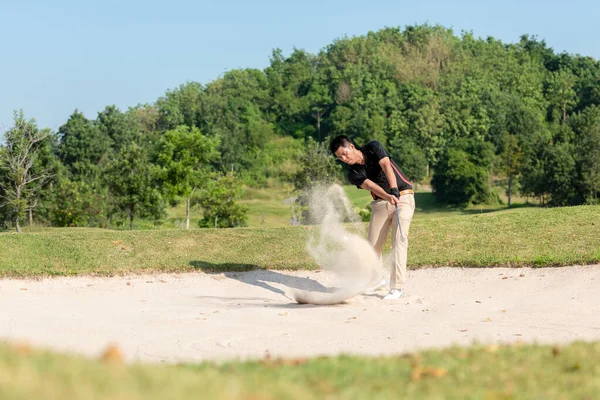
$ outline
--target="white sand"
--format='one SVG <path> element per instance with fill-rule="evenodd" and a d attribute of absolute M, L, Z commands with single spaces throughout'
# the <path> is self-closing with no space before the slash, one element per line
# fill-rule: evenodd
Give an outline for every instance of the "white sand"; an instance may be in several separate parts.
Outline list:
<path fill-rule="evenodd" d="M 370 355 L 403 353 L 428 348 L 449 346 L 453 344 L 526 342 L 561 343 L 577 340 L 600 340 L 600 265 L 593 266 L 540 269 L 472 269 L 446 268 L 412 271 L 406 297 L 390 302 L 379 299 L 385 292 L 378 292 L 377 296 L 358 296 L 341 305 L 325 307 L 293 304 L 287 296 L 291 289 L 323 289 L 315 280 L 326 283 L 330 278 L 323 272 L 286 272 L 258 271 L 249 273 L 161 275 L 108 278 L 61 278 L 40 280 L 0 280 L 0 341 L 16 341 L 57 350 L 96 356 L 110 343 L 119 344 L 128 361 L 171 362 L 258 358 L 266 355 L 290 357 L 346 353 Z"/>

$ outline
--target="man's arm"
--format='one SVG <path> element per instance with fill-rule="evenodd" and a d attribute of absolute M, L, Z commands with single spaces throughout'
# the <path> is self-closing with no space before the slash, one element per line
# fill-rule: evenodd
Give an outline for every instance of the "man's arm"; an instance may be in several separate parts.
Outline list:
<path fill-rule="evenodd" d="M 386 177 L 390 185 L 390 188 L 398 188 L 397 182 L 395 174 L 391 165 L 390 158 L 388 157 L 383 157 L 379 162 L 380 165 L 385 174 Z"/>
<path fill-rule="evenodd" d="M 387 201 L 394 205 L 399 203 L 399 199 L 394 196 L 387 193 L 385 191 L 383 188 L 374 182 L 368 179 L 366 179 L 360 187 L 364 189 L 372 192 L 382 199 Z"/>

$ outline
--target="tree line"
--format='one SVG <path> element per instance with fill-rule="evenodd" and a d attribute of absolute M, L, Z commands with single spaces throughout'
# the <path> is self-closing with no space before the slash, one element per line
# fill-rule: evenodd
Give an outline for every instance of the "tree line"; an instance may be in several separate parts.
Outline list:
<path fill-rule="evenodd" d="M 554 52 L 544 41 L 524 34 L 517 43 L 507 44 L 491 37 L 480 39 L 467 32 L 459 35 L 441 26 L 418 25 L 402 28 L 388 28 L 362 36 L 338 39 L 316 54 L 296 49 L 288 56 L 274 49 L 266 69 L 232 69 L 210 83 L 187 82 L 167 92 L 152 104 L 141 104 L 123 111 L 109 105 L 92 121 L 76 110 L 56 132 L 40 129 L 19 111 L 0 148 L 0 190 L 3 218 L 14 223 L 28 219 L 54 226 L 120 226 L 139 217 L 161 222 L 167 206 L 183 201 L 187 208 L 202 207 L 204 217 L 200 226 L 237 227 L 245 224 L 245 209 L 236 203 L 242 185 L 265 186 L 274 180 L 292 181 L 298 190 L 325 177 L 338 176 L 341 167 L 323 154 L 327 141 L 338 134 L 348 134 L 359 146 L 373 139 L 381 141 L 408 176 L 417 182 L 431 179 L 432 190 L 441 202 L 459 205 L 497 201 L 493 184 L 505 185 L 509 200 L 513 193 L 539 198 L 546 205 L 597 204 L 600 190 L 600 63 L 591 57 Z M 36 153 L 32 165 L 17 166 L 20 151 Z"/>

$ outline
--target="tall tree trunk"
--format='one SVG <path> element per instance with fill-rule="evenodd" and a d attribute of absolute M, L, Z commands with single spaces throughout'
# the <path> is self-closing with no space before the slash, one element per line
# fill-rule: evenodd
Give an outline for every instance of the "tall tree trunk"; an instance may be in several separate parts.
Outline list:
<path fill-rule="evenodd" d="M 320 111 L 317 111 L 317 130 L 318 128 L 319 143 L 321 140 L 321 118 Z"/>
<path fill-rule="evenodd" d="M 219 216 L 215 215 L 215 226 L 214 226 L 216 230 L 217 227 L 217 223 L 218 217 Z"/>
<path fill-rule="evenodd" d="M 21 228 L 19 222 L 19 218 L 21 214 L 21 208 L 20 204 L 21 194 L 21 186 L 18 186 L 16 191 L 17 195 L 16 196 L 15 217 L 15 224 L 16 232 L 18 233 L 22 233 Z"/>
<path fill-rule="evenodd" d="M 507 190 L 508 202 L 508 207 L 512 206 L 511 205 L 511 200 L 512 182 L 513 178 L 509 174 L 508 179 L 508 186 Z"/>
<path fill-rule="evenodd" d="M 190 200 L 189 196 L 186 200 L 186 230 L 189 230 L 190 220 Z"/>
<path fill-rule="evenodd" d="M 29 226 L 31 227 L 33 224 L 33 219 L 32 208 L 30 208 L 29 211 Z"/>
<path fill-rule="evenodd" d="M 133 205 L 130 209 L 129 213 L 130 225 L 130 230 L 132 230 L 134 229 L 133 225 L 134 219 L 134 209 Z"/>

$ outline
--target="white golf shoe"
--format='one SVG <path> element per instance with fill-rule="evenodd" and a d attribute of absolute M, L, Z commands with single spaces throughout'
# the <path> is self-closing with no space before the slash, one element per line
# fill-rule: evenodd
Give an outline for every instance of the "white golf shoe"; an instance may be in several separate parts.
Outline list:
<path fill-rule="evenodd" d="M 382 298 L 385 300 L 393 300 L 398 299 L 403 295 L 403 291 L 400 289 L 392 289 L 387 295 Z"/>

